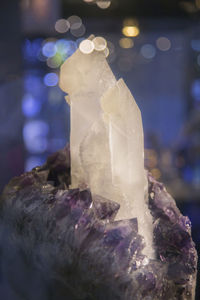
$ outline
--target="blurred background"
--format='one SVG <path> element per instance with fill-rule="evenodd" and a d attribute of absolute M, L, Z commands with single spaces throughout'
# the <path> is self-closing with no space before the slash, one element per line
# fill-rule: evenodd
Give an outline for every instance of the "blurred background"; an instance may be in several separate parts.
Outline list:
<path fill-rule="evenodd" d="M 200 0 L 162 0 L 110 0 L 1 0 L 0 9 L 0 173 L 0 192 L 11 178 L 44 163 L 48 155 L 65 146 L 69 139 L 69 108 L 64 99 L 64 94 L 58 87 L 60 65 L 79 47 L 84 51 L 103 51 L 113 71 L 117 78 L 123 77 L 134 96 L 142 112 L 145 137 L 145 165 L 153 174 L 156 179 L 164 182 L 168 190 L 175 198 L 182 213 L 190 217 L 193 227 L 193 235 L 198 251 L 200 247 Z M 95 45 L 82 43 L 91 33 L 97 37 Z M 197 289 L 197 299 L 200 299 L 200 294 Z"/>

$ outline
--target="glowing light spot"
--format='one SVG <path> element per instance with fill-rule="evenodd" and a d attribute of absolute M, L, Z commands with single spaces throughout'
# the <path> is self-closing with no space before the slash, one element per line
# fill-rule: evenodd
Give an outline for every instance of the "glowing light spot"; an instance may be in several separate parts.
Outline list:
<path fill-rule="evenodd" d="M 30 94 L 25 94 L 22 101 L 22 108 L 23 114 L 27 117 L 33 117 L 37 115 L 40 112 L 41 108 L 41 102 L 37 100 Z"/>
<path fill-rule="evenodd" d="M 84 25 L 83 24 L 78 28 L 71 28 L 70 31 L 72 35 L 76 37 L 80 37 L 84 35 L 86 31 L 86 29 Z"/>
<path fill-rule="evenodd" d="M 156 44 L 158 48 L 162 51 L 166 51 L 170 49 L 171 47 L 171 43 L 169 39 L 165 37 L 161 37 L 157 39 Z"/>
<path fill-rule="evenodd" d="M 47 135 L 49 131 L 49 127 L 47 123 L 43 121 L 39 120 L 34 120 L 36 121 L 30 121 L 26 123 L 23 129 L 23 136 L 25 145 L 27 150 L 32 153 L 41 153 L 47 150 L 48 141 L 47 140 Z"/>
<path fill-rule="evenodd" d="M 79 46 L 80 51 L 85 54 L 89 54 L 93 52 L 94 48 L 94 43 L 92 41 L 85 39 L 87 40 L 82 41 Z"/>
<path fill-rule="evenodd" d="M 124 28 L 123 26 L 122 32 L 125 36 L 130 37 L 134 37 L 138 36 L 140 32 L 138 27 L 134 26 L 125 26 Z"/>
<path fill-rule="evenodd" d="M 70 27 L 70 24 L 68 20 L 62 19 L 60 19 L 56 21 L 55 26 L 55 30 L 60 33 L 64 33 L 68 31 Z"/>
<path fill-rule="evenodd" d="M 99 8 L 103 9 L 107 9 L 109 6 L 110 8 L 111 2 L 112 1 L 97 1 L 96 3 Z"/>
<path fill-rule="evenodd" d="M 56 86 L 58 83 L 58 79 L 59 81 L 58 75 L 55 73 L 47 73 L 44 77 L 44 84 L 47 86 Z"/>
<path fill-rule="evenodd" d="M 84 0 L 84 2 L 88 3 L 92 3 L 94 1 L 92 0 Z"/>
<path fill-rule="evenodd" d="M 50 58 L 48 58 L 47 63 L 47 65 L 51 68 L 57 68 L 62 64 L 63 60 L 61 54 L 57 53 L 54 57 Z"/>
<path fill-rule="evenodd" d="M 151 59 L 155 57 L 156 53 L 156 50 L 154 46 L 150 44 L 146 44 L 144 45 L 143 45 L 141 49 L 141 53 L 143 56 L 144 57 L 147 59 Z"/>
<path fill-rule="evenodd" d="M 57 50 L 55 43 L 56 42 L 49 42 L 45 43 L 42 49 L 43 56 L 44 55 L 47 57 L 52 57 L 56 54 Z"/>
<path fill-rule="evenodd" d="M 100 51 L 102 51 L 106 49 L 107 45 L 107 44 L 106 40 L 102 37 L 96 37 L 91 41 L 95 44 L 94 45 L 95 50 Z"/>
<path fill-rule="evenodd" d="M 161 177 L 161 173 L 159 169 L 155 168 L 151 170 L 151 172 L 154 178 L 157 180 Z"/>
<path fill-rule="evenodd" d="M 67 20 L 69 22 L 71 30 L 72 29 L 77 29 L 81 27 L 82 23 L 82 22 L 81 18 L 75 15 L 70 16 Z"/>
<path fill-rule="evenodd" d="M 126 49 L 131 48 L 134 46 L 134 43 L 132 39 L 128 38 L 121 38 L 119 41 L 119 43 L 120 47 L 121 47 Z"/>
<path fill-rule="evenodd" d="M 63 58 L 64 61 L 67 57 L 71 56 L 76 50 L 77 48 L 76 42 L 69 40 L 61 39 L 56 42 L 57 52 L 61 54 Z"/>

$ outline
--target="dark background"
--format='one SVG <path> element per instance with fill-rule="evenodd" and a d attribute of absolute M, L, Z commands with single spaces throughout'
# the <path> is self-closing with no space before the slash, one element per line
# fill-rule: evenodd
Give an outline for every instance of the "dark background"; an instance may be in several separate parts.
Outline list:
<path fill-rule="evenodd" d="M 43 163 L 49 154 L 63 147 L 69 139 L 69 108 L 64 99 L 64 95 L 57 85 L 59 74 L 59 68 L 62 62 L 76 50 L 82 38 L 87 38 L 91 33 L 105 38 L 108 42 L 109 55 L 108 60 L 113 71 L 117 78 L 123 77 L 134 96 L 142 112 L 145 137 L 145 163 L 157 179 L 163 181 L 172 195 L 174 196 L 181 211 L 190 217 L 193 227 L 193 238 L 199 251 L 200 237 L 200 54 L 200 1 L 152 0 L 112 0 L 110 6 L 106 9 L 102 9 L 94 3 L 81 0 L 21 0 L 1 0 L 0 9 L 0 166 L 0 191 L 12 177 Z M 64 33 L 60 33 L 54 29 L 56 21 L 62 18 L 66 19 L 73 15 L 78 15 L 82 20 L 82 34 L 68 30 Z M 137 37 L 128 37 L 128 41 L 134 47 L 124 48 L 122 32 L 124 21 L 128 18 L 134 21 L 140 32 Z M 167 44 L 160 48 L 158 44 L 158 38 L 164 38 Z M 197 300 L 200 296 L 198 285 L 197 294 Z M 50 43 L 50 48 L 46 47 L 47 43 Z"/>

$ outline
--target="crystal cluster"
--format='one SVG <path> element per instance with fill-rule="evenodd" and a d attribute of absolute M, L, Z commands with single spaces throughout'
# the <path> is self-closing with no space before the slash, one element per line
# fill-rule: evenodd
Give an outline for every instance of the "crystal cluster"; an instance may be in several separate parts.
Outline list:
<path fill-rule="evenodd" d="M 115 220 L 119 207 L 118 203 L 105 199 L 100 196 L 92 197 L 89 189 L 69 189 L 70 181 L 70 172 L 69 149 L 67 148 L 50 157 L 46 164 L 11 180 L 5 189 L 1 197 L 0 251 L 1 265 L 1 294 L 4 299 L 21 300 L 19 299 L 58 300 L 110 300 L 117 299 L 122 300 L 143 299 L 147 300 L 194 299 L 197 256 L 194 244 L 191 238 L 191 224 L 187 217 L 182 216 L 175 203 L 162 184 L 158 182 L 148 173 L 148 204 L 149 210 L 153 217 L 153 227 L 155 258 L 151 259 L 144 255 L 144 239 L 138 232 L 138 223 L 136 218 L 124 220 Z M 9 294 L 2 290 L 2 285 L 10 286 Z M 8 297 L 12 290 L 12 298 Z"/>

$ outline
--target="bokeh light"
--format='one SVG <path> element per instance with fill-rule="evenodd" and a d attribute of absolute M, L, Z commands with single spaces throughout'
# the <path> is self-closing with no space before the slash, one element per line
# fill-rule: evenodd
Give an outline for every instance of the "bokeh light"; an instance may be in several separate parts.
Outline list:
<path fill-rule="evenodd" d="M 70 31 L 72 35 L 78 38 L 79 37 L 83 36 L 85 34 L 86 30 L 85 26 L 82 24 L 80 27 L 76 28 L 71 28 Z"/>
<path fill-rule="evenodd" d="M 70 26 L 70 24 L 68 20 L 62 19 L 60 19 L 56 21 L 55 26 L 55 30 L 60 33 L 65 33 L 69 30 Z"/>
<path fill-rule="evenodd" d="M 41 102 L 37 100 L 30 94 L 25 94 L 22 100 L 22 110 L 24 115 L 29 118 L 36 116 L 40 111 L 41 109 Z"/>
<path fill-rule="evenodd" d="M 57 54 L 53 57 L 51 57 L 47 59 L 47 63 L 48 67 L 53 68 L 57 68 L 62 64 L 63 60 L 62 55 L 58 53 L 55 53 Z"/>
<path fill-rule="evenodd" d="M 94 44 L 91 40 L 85 39 L 87 40 L 84 40 L 80 43 L 79 48 L 81 52 L 85 54 L 89 54 L 93 52 L 94 48 Z"/>
<path fill-rule="evenodd" d="M 56 42 L 57 52 L 62 55 L 64 61 L 67 57 L 71 56 L 76 50 L 77 48 L 76 42 L 69 40 L 63 39 L 61 39 Z"/>
<path fill-rule="evenodd" d="M 96 37 L 91 41 L 95 44 L 94 45 L 95 50 L 100 51 L 102 51 L 106 49 L 107 45 L 107 41 L 102 37 Z"/>
<path fill-rule="evenodd" d="M 134 45 L 134 43 L 132 39 L 130 38 L 122 38 L 119 40 L 119 44 L 121 48 L 125 48 L 126 49 L 132 48 Z"/>
<path fill-rule="evenodd" d="M 67 20 L 68 21 L 70 25 L 70 29 L 74 29 L 73 30 L 80 28 L 82 24 L 82 22 L 81 18 L 75 15 L 70 16 Z"/>
<path fill-rule="evenodd" d="M 23 136 L 25 145 L 27 150 L 31 153 L 41 153 L 46 151 L 47 149 L 48 142 L 47 141 L 47 136 L 49 131 L 49 127 L 47 123 L 41 120 L 36 120 L 32 121 L 29 121 L 25 123 L 23 130 Z"/>
<path fill-rule="evenodd" d="M 161 37 L 156 40 L 156 44 L 159 50 L 164 51 L 166 51 L 170 49 L 171 47 L 171 43 L 169 39 L 165 37 Z"/>
<path fill-rule="evenodd" d="M 46 42 L 43 47 L 42 50 L 43 55 L 45 55 L 47 57 L 52 57 L 56 54 L 57 50 L 55 42 L 51 41 L 50 42 Z"/>
<path fill-rule="evenodd" d="M 155 57 L 156 53 L 156 50 L 154 46 L 150 44 L 146 44 L 142 46 L 141 49 L 141 53 L 143 57 L 147 59 L 151 59 Z"/>
<path fill-rule="evenodd" d="M 138 36 L 140 32 L 138 27 L 136 26 L 124 26 L 122 30 L 122 32 L 125 36 L 130 37 L 134 37 Z"/>
<path fill-rule="evenodd" d="M 56 86 L 58 83 L 59 79 L 57 74 L 55 73 L 47 73 L 44 77 L 44 84 L 47 86 Z"/>
<path fill-rule="evenodd" d="M 98 7 L 102 9 L 106 9 L 110 7 L 111 3 L 111 1 L 97 1 L 96 3 Z"/>

